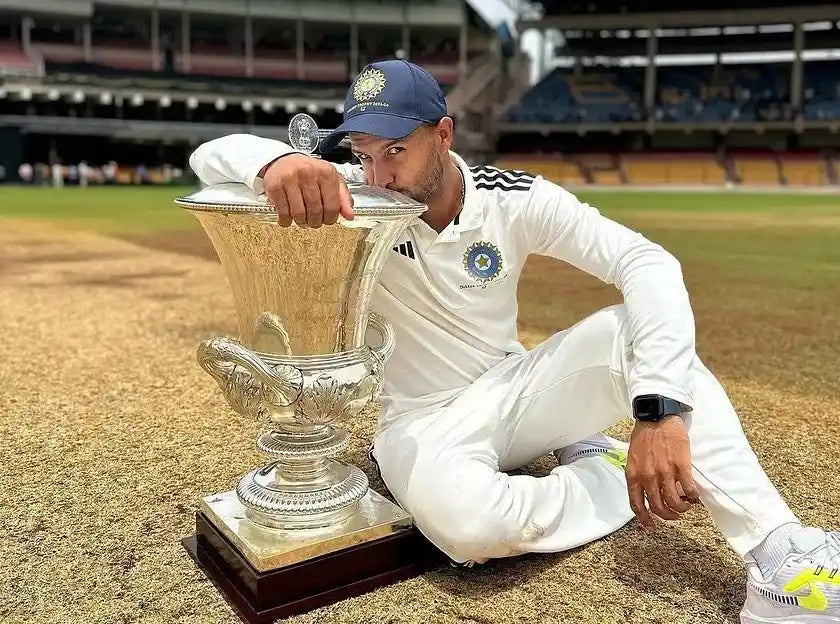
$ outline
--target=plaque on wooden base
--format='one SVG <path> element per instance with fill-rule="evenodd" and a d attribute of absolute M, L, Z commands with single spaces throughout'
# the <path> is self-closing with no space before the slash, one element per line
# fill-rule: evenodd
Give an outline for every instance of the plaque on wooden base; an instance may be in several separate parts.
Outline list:
<path fill-rule="evenodd" d="M 201 510 L 196 513 L 196 533 L 181 542 L 200 568 L 215 585 L 246 624 L 266 624 L 372 591 L 376 589 L 420 574 L 445 561 L 444 556 L 411 525 L 390 532 L 385 535 L 272 569 L 261 571 L 255 568 L 225 534 Z"/>

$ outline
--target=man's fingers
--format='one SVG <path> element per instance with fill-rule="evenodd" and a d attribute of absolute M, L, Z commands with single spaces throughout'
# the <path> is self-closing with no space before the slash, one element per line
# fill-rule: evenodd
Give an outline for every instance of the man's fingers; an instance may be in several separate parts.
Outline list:
<path fill-rule="evenodd" d="M 687 500 L 695 504 L 700 503 L 699 489 L 694 479 L 690 466 L 680 471 L 677 478 L 682 488 L 684 496 Z"/>
<path fill-rule="evenodd" d="M 331 225 L 337 221 L 341 208 L 341 203 L 340 190 L 344 185 L 335 177 L 322 178 L 320 185 L 320 190 L 323 203 L 323 220 L 324 224 Z"/>
<path fill-rule="evenodd" d="M 296 185 L 290 185 L 285 188 L 287 201 L 289 205 L 289 212 L 291 217 L 298 226 L 307 227 L 306 214 L 306 210 L 301 193 L 300 188 Z"/>
<path fill-rule="evenodd" d="M 679 514 L 668 508 L 663 502 L 661 494 L 661 486 L 659 481 L 656 477 L 646 480 L 644 487 L 650 511 L 660 518 L 668 520 L 675 520 L 679 518 Z M 669 479 L 673 481 L 673 477 L 666 476 L 665 479 Z"/>
<path fill-rule="evenodd" d="M 340 180 L 339 184 L 340 206 L 340 214 L 346 219 L 350 220 L 354 218 L 353 207 L 353 201 L 348 188 L 344 182 Z"/>
<path fill-rule="evenodd" d="M 641 524 L 646 527 L 651 526 L 652 520 L 645 504 L 644 490 L 641 484 L 636 483 L 632 484 L 628 484 L 628 489 L 630 505 L 631 509 Z"/>
<path fill-rule="evenodd" d="M 661 495 L 664 502 L 670 510 L 681 514 L 687 512 L 691 507 L 690 503 L 682 499 L 677 489 L 677 482 L 673 479 L 669 479 L 662 482 Z"/>
<path fill-rule="evenodd" d="M 287 227 L 291 225 L 292 221 L 289 210 L 288 204 L 284 190 L 281 188 L 268 193 L 267 194 L 270 202 L 274 205 L 277 216 L 279 226 Z"/>
<path fill-rule="evenodd" d="M 306 222 L 310 227 L 317 228 L 322 224 L 323 210 L 321 192 L 317 182 L 315 178 L 310 179 L 306 178 L 301 185 L 301 189 L 306 215 Z"/>

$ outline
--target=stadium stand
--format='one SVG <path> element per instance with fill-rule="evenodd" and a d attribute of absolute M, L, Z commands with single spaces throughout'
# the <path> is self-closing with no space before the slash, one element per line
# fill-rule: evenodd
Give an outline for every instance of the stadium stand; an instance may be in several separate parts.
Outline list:
<path fill-rule="evenodd" d="M 820 61 L 806 63 L 804 69 L 805 83 L 806 87 L 804 97 L 804 119 L 818 121 L 840 119 L 840 61 Z"/>
<path fill-rule="evenodd" d="M 827 161 L 816 156 L 807 155 L 783 155 L 779 161 L 783 182 L 788 185 L 795 186 L 804 186 L 823 185 L 831 183 L 828 174 L 829 166 Z"/>
<path fill-rule="evenodd" d="M 755 121 L 761 119 L 782 119 L 784 103 L 789 99 L 790 66 L 781 64 L 756 65 L 673 67 L 660 68 L 658 72 L 660 95 L 656 119 L 668 121 Z"/>
<path fill-rule="evenodd" d="M 787 0 L 751 0 L 736 3 L 712 1 L 685 7 L 662 1 L 602 0 L 573 1 L 548 0 L 542 3 L 543 13 L 520 24 L 522 30 L 535 29 L 537 52 L 537 83 L 507 113 L 501 125 L 500 149 L 523 155 L 529 148 L 547 154 L 546 159 L 562 158 L 578 164 L 583 184 L 592 184 L 797 186 L 838 184 L 836 165 L 840 139 L 840 59 L 837 34 L 840 29 L 840 4 L 808 5 Z M 613 155 L 614 166 L 595 162 L 605 154 Z"/>
<path fill-rule="evenodd" d="M 39 75 L 43 72 L 43 61 L 36 56 L 26 54 L 23 50 L 19 42 L 10 39 L 0 40 L 0 77 L 6 76 Z"/>
<path fill-rule="evenodd" d="M 648 153 L 646 154 L 631 154 L 622 157 L 622 165 L 628 182 L 643 185 L 674 184 L 683 185 L 722 184 L 726 183 L 726 172 L 712 154 L 670 154 Z"/>
<path fill-rule="evenodd" d="M 201 0 L 185 3 L 186 10 L 171 11 L 152 1 L 146 9 L 90 0 L 91 14 L 72 14 L 71 4 L 49 3 L 56 10 L 12 11 L 0 28 L 0 131 L 11 130 L 18 147 L 0 157 L 0 165 L 13 172 L 19 153 L 36 162 L 91 160 L 84 150 L 119 145 L 128 160 L 153 172 L 166 158 L 183 169 L 187 152 L 200 140 L 228 132 L 253 130 L 281 138 L 291 115 L 306 110 L 325 128 L 339 124 L 345 90 L 355 72 L 369 61 L 406 55 L 432 72 L 443 85 L 456 123 L 457 150 L 476 163 L 493 160 L 500 166 L 531 171 L 567 185 L 676 184 L 837 185 L 835 166 L 840 139 L 840 60 L 836 46 L 840 7 L 803 8 L 789 0 L 747 1 L 745 12 L 732 12 L 728 2 L 707 2 L 687 13 L 672 3 L 623 0 L 545 1 L 522 18 L 517 30 L 558 28 L 550 59 L 533 59 L 540 79 L 530 85 L 528 59 L 519 52 L 510 30 L 486 24 L 480 14 L 487 4 L 454 0 L 366 0 L 355 19 L 336 14 L 329 0 L 291 0 L 260 5 L 276 16 L 246 18 L 254 3 L 206 0 L 212 11 L 200 11 Z M 127 166 L 121 179 L 139 179 Z M 496 158 L 498 148 L 516 155 Z M 91 138 L 85 146 L 75 136 Z"/>
<path fill-rule="evenodd" d="M 736 178 L 737 182 L 750 185 L 778 185 L 781 181 L 779 166 L 775 157 L 767 155 L 761 156 L 745 156 L 735 155 L 733 159 Z"/>
<path fill-rule="evenodd" d="M 597 72 L 568 72 L 560 69 L 556 69 L 525 94 L 521 102 L 508 115 L 508 120 L 532 123 L 539 122 L 556 123 L 633 121 L 641 119 L 638 84 L 638 76 L 629 71 Z"/>
<path fill-rule="evenodd" d="M 519 70 L 523 56 L 473 6 L 460 0 L 369 0 L 353 3 L 352 10 L 333 0 L 292 0 L 282 1 L 193 0 L 178 3 L 145 1 L 129 7 L 127 2 L 31 0 L 31 5 L 6 3 L 0 26 L 0 134 L 4 141 L 0 164 L 13 180 L 15 171 L 33 171 L 30 182 L 49 180 L 45 170 L 60 171 L 70 184 L 84 161 L 94 184 L 105 163 L 115 158 L 119 165 L 116 183 L 156 182 L 173 178 L 162 170 L 187 171 L 186 158 L 199 142 L 230 132 L 250 131 L 285 139 L 288 121 L 296 112 L 309 112 L 324 129 L 339 125 L 348 83 L 369 61 L 404 57 L 425 66 L 449 93 L 470 78 L 467 67 L 483 66 L 481 81 L 459 92 L 457 149 L 463 154 L 493 151 L 497 134 L 490 123 L 471 123 L 470 115 L 481 117 L 496 105 L 497 93 L 516 101 L 523 91 L 527 72 Z"/>

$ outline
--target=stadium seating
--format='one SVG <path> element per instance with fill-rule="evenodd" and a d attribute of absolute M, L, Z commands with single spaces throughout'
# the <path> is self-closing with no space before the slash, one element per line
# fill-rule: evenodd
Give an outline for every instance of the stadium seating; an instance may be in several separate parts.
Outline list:
<path fill-rule="evenodd" d="M 784 156 L 779 161 L 784 179 L 786 184 L 795 186 L 818 185 L 828 184 L 826 161 L 816 156 Z"/>
<path fill-rule="evenodd" d="M 685 122 L 721 122 L 790 119 L 789 100 L 790 64 L 758 64 L 733 66 L 729 65 L 708 66 L 662 67 L 658 69 L 658 103 L 653 117 L 659 121 Z M 531 123 L 602 123 L 641 120 L 642 80 L 640 69 L 623 68 L 588 69 L 580 73 L 556 68 L 525 95 L 519 105 L 508 114 L 508 121 Z M 833 90 L 836 99 L 837 67 L 820 73 L 827 90 Z M 828 110 L 824 102 L 822 115 L 840 115 L 840 104 Z"/>
<path fill-rule="evenodd" d="M 734 168 L 739 182 L 748 185 L 778 185 L 781 181 L 779 166 L 777 161 L 774 157 L 764 156 L 734 156 Z"/>
<path fill-rule="evenodd" d="M 79 46 L 62 43 L 33 43 L 32 48 L 38 52 L 46 61 L 64 63 L 82 62 L 84 59 L 83 49 Z"/>
<path fill-rule="evenodd" d="M 624 184 L 624 180 L 620 170 L 616 169 L 610 169 L 606 170 L 593 170 L 591 173 L 592 181 L 594 184 L 611 186 Z"/>
<path fill-rule="evenodd" d="M 648 185 L 667 184 L 695 185 L 708 184 L 722 184 L 726 182 L 726 173 L 712 154 L 634 154 L 622 157 L 622 166 L 628 182 L 632 184 Z"/>
<path fill-rule="evenodd" d="M 820 62 L 809 62 L 804 65 L 804 83 L 806 87 L 803 102 L 803 115 L 806 120 L 814 120 L 818 121 L 836 119 L 840 119 L 840 72 L 840 61 L 822 61 Z"/>
<path fill-rule="evenodd" d="M 556 69 L 527 92 L 520 103 L 508 115 L 508 120 L 529 123 L 596 123 L 640 120 L 638 89 L 633 85 L 632 72 L 585 72 L 578 74 Z"/>
<path fill-rule="evenodd" d="M 658 71 L 659 101 L 656 118 L 660 120 L 681 122 L 696 121 L 753 121 L 770 118 L 779 118 L 782 114 L 781 109 L 789 99 L 790 66 L 782 64 L 757 64 L 755 65 L 733 66 L 725 65 L 709 66 L 663 67 Z"/>
<path fill-rule="evenodd" d="M 36 63 L 25 54 L 18 43 L 13 41 L 0 41 L 0 76 L 4 73 L 11 73 L 30 72 L 34 71 L 36 67 Z"/>

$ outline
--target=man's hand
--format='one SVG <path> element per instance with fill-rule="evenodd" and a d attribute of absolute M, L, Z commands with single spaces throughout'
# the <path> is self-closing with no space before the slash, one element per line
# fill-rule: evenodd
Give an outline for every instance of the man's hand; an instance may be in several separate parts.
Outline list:
<path fill-rule="evenodd" d="M 675 520 L 695 503 L 699 502 L 699 493 L 692 475 L 690 447 L 685 425 L 679 416 L 669 415 L 657 423 L 637 421 L 630 437 L 626 473 L 631 508 L 642 525 L 648 529 L 653 527 L 653 519 L 650 512 L 664 519 Z M 648 502 L 650 509 L 645 506 L 645 497 Z"/>
<path fill-rule="evenodd" d="M 323 224 L 330 225 L 336 223 L 339 214 L 347 219 L 353 219 L 353 201 L 346 184 L 334 167 L 328 162 L 301 154 L 290 154 L 272 161 L 260 172 L 268 199 L 275 207 L 278 217 L 278 223 L 282 226 L 290 226 L 293 220 L 298 226 L 318 228 Z"/>

